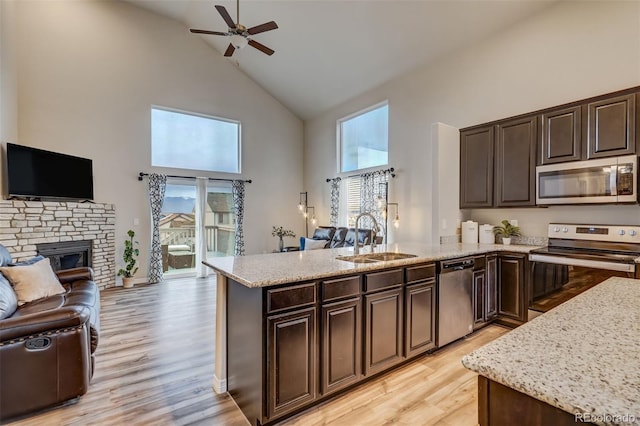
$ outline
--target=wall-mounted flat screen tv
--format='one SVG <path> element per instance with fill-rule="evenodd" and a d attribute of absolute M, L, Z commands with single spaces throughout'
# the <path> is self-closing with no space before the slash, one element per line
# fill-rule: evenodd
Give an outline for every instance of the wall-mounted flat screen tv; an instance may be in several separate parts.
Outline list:
<path fill-rule="evenodd" d="M 92 160 L 15 144 L 7 143 L 8 192 L 10 197 L 48 199 L 87 200 L 93 200 L 93 185 Z"/>

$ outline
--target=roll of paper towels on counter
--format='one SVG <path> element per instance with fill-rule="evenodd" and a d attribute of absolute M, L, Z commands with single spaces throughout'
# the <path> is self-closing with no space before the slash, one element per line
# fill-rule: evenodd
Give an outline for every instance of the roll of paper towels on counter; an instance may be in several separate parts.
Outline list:
<path fill-rule="evenodd" d="M 494 244 L 495 242 L 495 237 L 493 233 L 493 226 L 488 224 L 484 224 L 479 227 L 479 240 L 480 244 Z"/>
<path fill-rule="evenodd" d="M 466 221 L 461 223 L 462 243 L 469 243 L 478 244 L 478 223 L 471 221 Z"/>

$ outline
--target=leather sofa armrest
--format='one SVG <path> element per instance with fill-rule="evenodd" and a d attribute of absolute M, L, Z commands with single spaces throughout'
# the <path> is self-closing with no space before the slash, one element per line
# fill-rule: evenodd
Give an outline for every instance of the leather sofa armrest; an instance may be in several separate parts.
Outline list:
<path fill-rule="evenodd" d="M 79 267 L 70 269 L 58 271 L 56 273 L 59 279 L 62 284 L 69 283 L 80 280 L 88 280 L 92 281 L 94 278 L 93 270 L 88 267 Z"/>
<path fill-rule="evenodd" d="M 91 314 L 91 309 L 85 306 L 74 305 L 70 305 L 55 309 L 10 317 L 0 321 L 0 343 L 12 340 L 55 331 L 68 328 L 72 328 L 81 326 L 89 321 Z"/>

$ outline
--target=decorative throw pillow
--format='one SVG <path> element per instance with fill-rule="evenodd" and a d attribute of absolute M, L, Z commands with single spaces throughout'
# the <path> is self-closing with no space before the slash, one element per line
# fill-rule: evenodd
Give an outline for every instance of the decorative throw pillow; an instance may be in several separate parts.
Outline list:
<path fill-rule="evenodd" d="M 7 280 L 0 274 L 0 320 L 6 318 L 10 316 L 16 311 L 17 307 L 17 297 L 13 289 Z"/>
<path fill-rule="evenodd" d="M 26 303 L 42 298 L 64 293 L 65 291 L 51 267 L 49 258 L 46 258 L 31 265 L 7 267 L 0 267 L 0 271 L 9 281 L 13 287 L 18 299 L 18 306 L 22 306 Z"/>
<path fill-rule="evenodd" d="M 323 249 L 327 243 L 327 241 L 325 240 L 317 240 L 305 238 L 304 245 L 304 250 L 308 250 Z"/>

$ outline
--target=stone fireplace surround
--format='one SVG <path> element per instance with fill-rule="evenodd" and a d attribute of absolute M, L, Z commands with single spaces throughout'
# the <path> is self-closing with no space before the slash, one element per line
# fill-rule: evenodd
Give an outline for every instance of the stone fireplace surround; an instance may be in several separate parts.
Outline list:
<path fill-rule="evenodd" d="M 115 286 L 115 206 L 111 204 L 45 201 L 0 200 L 0 243 L 8 249 L 15 261 L 27 260 L 37 254 L 36 244 L 88 240 L 92 242 L 91 253 L 91 264 L 94 271 L 96 284 L 102 289 Z"/>

